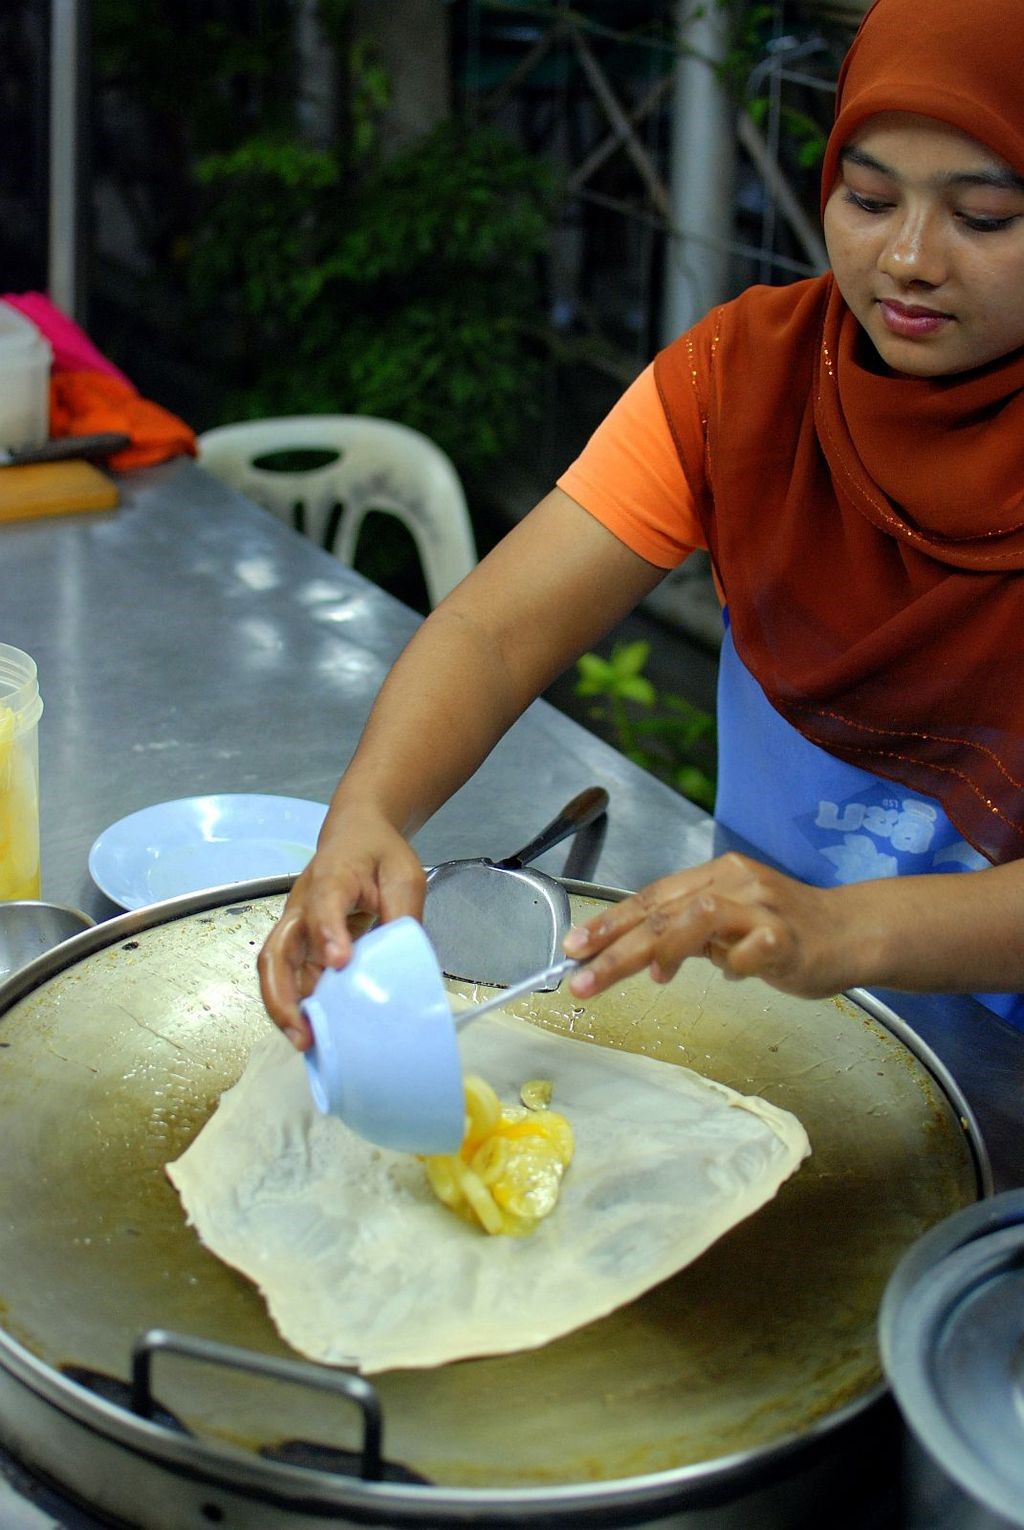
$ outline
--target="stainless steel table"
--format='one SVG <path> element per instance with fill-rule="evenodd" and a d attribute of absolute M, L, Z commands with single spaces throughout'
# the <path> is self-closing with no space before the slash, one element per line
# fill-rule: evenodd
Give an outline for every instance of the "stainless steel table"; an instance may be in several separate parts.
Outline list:
<path fill-rule="evenodd" d="M 45 710 L 40 726 L 43 897 L 72 903 L 100 918 L 115 911 L 89 880 L 86 858 L 95 836 L 121 816 L 158 801 L 216 792 L 270 792 L 326 801 L 351 753 L 385 672 L 418 623 L 416 615 L 330 556 L 183 459 L 122 480 L 122 506 L 114 511 L 2 527 L 3 638 L 36 658 Z M 670 866 L 703 859 L 712 841 L 707 816 L 543 702 L 517 724 L 468 785 L 424 828 L 416 843 L 425 864 L 461 854 L 510 854 L 577 790 L 593 781 L 606 785 L 613 800 L 599 874 L 607 885 L 636 886 Z M 565 847 L 537 863 L 561 872 Z"/>
<path fill-rule="evenodd" d="M 86 856 L 95 837 L 114 820 L 151 803 L 212 792 L 269 792 L 326 801 L 351 753 L 384 674 L 418 622 L 413 613 L 187 461 L 180 460 L 122 480 L 122 505 L 115 511 L 7 525 L 0 529 L 3 640 L 29 651 L 37 661 L 45 709 L 40 726 L 44 895 L 104 918 L 119 912 L 90 881 Z M 573 722 L 540 701 L 517 723 L 475 776 L 422 830 L 415 844 L 425 864 L 460 855 L 507 854 L 514 850 L 577 790 L 593 782 L 607 787 L 611 800 L 607 833 L 592 878 L 611 887 L 634 888 L 673 868 L 697 863 L 721 847 L 723 837 L 710 818 Z M 977 1117 L 991 1154 L 997 1188 L 1024 1183 L 1024 1037 L 968 999 L 878 995 L 917 1031 L 949 1069 Z M 28 1504 L 23 1476 L 0 1460 L 0 1521 L 11 1529 L 55 1522 Z M 563 846 L 538 862 L 557 874 L 566 860 Z"/>

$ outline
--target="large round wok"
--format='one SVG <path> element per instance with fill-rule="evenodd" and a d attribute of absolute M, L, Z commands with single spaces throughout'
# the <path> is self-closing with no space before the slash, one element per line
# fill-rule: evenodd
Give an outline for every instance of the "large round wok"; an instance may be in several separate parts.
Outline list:
<path fill-rule="evenodd" d="M 200 1246 L 164 1173 L 243 1069 L 252 1041 L 269 1023 L 258 998 L 254 957 L 282 904 L 287 879 L 272 879 L 152 906 L 84 932 L 0 987 L 0 1113 L 5 1139 L 0 1183 L 0 1435 L 20 1457 L 120 1522 L 150 1526 L 350 1524 L 623 1524 L 737 1500 L 858 1420 L 882 1395 L 874 1326 L 882 1291 L 899 1256 L 926 1229 L 988 1188 L 983 1148 L 956 1087 L 895 1017 L 864 1000 L 796 1001 L 756 983 L 726 984 L 711 965 L 695 961 L 664 989 L 641 976 L 584 1007 L 562 991 L 518 1001 L 517 1012 L 539 1023 L 678 1062 L 793 1111 L 807 1127 L 814 1153 L 774 1200 L 685 1271 L 619 1312 L 536 1352 L 375 1378 L 373 1389 L 295 1359 L 274 1331 L 256 1289 Z M 571 882 L 576 917 L 616 892 Z M 377 1477 L 376 1405 L 380 1404 L 386 1470 Z"/>

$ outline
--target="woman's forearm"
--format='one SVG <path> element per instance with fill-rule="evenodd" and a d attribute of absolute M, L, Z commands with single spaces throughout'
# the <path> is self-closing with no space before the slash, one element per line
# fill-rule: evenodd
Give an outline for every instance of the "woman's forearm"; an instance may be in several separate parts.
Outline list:
<path fill-rule="evenodd" d="M 555 489 L 426 620 L 393 667 L 374 704 L 357 750 L 334 792 L 313 859 L 295 881 L 284 910 L 258 957 L 261 988 L 269 1013 L 301 1048 L 311 1040 L 299 1003 L 325 966 L 341 966 L 349 959 L 354 932 L 368 921 L 421 914 L 425 888 L 423 869 L 407 838 L 471 775 L 517 717 L 563 668 L 620 618 L 658 581 L 661 571 L 635 555 L 568 497 Z"/>
<path fill-rule="evenodd" d="M 909 876 L 849 886 L 833 891 L 840 907 L 847 958 L 858 975 L 851 981 L 864 986 L 886 986 L 897 990 L 947 992 L 1024 991 L 1024 862 L 1015 862 L 977 872 Z"/>
<path fill-rule="evenodd" d="M 371 802 L 403 835 L 411 834 L 468 779 L 519 715 L 582 650 L 592 644 L 657 582 L 661 572 L 637 557 L 557 489 L 542 502 L 425 621 L 389 674 L 372 709 L 360 744 L 338 787 L 332 805 Z"/>
<path fill-rule="evenodd" d="M 355 755 L 339 783 L 331 806 L 368 800 L 404 835 L 411 835 L 472 774 L 531 699 L 528 686 L 509 675 L 495 646 L 469 615 L 457 608 L 449 611 L 441 607 L 417 633 L 390 672 L 374 704 Z"/>
<path fill-rule="evenodd" d="M 572 931 L 565 948 L 586 964 L 571 979 L 571 990 L 582 998 L 596 994 L 630 974 L 649 968 L 656 981 L 668 981 L 688 957 L 707 956 L 730 977 L 758 976 L 784 992 L 817 998 L 859 986 L 935 992 L 1024 992 L 1024 861 L 977 872 L 895 878 L 823 889 L 800 882 L 745 855 L 730 853 L 706 864 L 668 875 Z"/>

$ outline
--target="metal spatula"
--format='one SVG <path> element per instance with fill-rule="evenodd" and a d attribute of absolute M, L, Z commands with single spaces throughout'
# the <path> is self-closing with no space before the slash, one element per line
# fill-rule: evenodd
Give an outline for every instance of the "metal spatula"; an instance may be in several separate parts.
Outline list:
<path fill-rule="evenodd" d="M 547 826 L 519 851 L 497 862 L 485 857 L 445 862 L 429 870 L 423 923 L 445 975 L 505 989 L 556 963 L 562 956 L 561 943 L 572 922 L 568 893 L 559 881 L 527 866 L 537 856 L 593 822 L 608 808 L 608 793 L 594 785 L 575 796 Z M 536 991 L 551 991 L 559 982 L 553 976 Z"/>
<path fill-rule="evenodd" d="M 533 973 L 470 1009 L 454 1013 L 453 1018 L 456 1031 L 483 1015 L 506 1005 L 514 999 L 535 992 L 552 991 L 560 986 L 564 978 L 576 970 L 581 964 L 577 959 L 564 957 L 543 970 Z"/>

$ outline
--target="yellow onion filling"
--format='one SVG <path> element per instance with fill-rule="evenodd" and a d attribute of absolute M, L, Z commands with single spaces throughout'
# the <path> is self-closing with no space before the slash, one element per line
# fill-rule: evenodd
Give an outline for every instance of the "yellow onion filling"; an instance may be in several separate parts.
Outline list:
<path fill-rule="evenodd" d="M 552 1094 L 548 1081 L 532 1080 L 522 1086 L 521 1099 L 538 1102 L 535 1108 L 502 1105 L 493 1089 L 478 1076 L 465 1077 L 466 1129 L 458 1154 L 430 1156 L 424 1160 L 429 1183 L 442 1203 L 467 1220 L 477 1222 L 488 1234 L 529 1235 L 557 1204 L 563 1175 L 573 1156 L 574 1135 L 566 1118 L 545 1107 Z"/>

